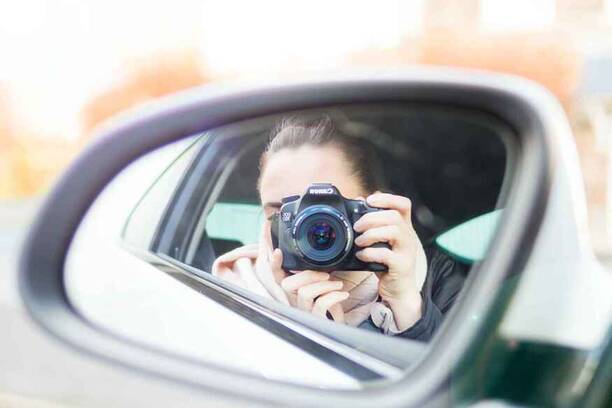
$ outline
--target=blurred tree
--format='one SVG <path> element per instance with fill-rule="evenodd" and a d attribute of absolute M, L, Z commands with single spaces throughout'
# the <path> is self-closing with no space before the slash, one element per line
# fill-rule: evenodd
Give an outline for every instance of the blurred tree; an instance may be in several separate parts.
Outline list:
<path fill-rule="evenodd" d="M 195 50 L 178 53 L 167 53 L 159 55 L 152 55 L 127 64 L 123 78 L 112 88 L 91 100 L 83 109 L 81 118 L 83 130 L 82 135 L 77 143 L 68 139 L 45 134 L 34 134 L 28 127 L 28 123 L 18 123 L 12 114 L 8 90 L 0 86 L 0 198 L 27 197 L 44 191 L 90 138 L 93 128 L 114 114 L 149 100 L 210 81 L 199 65 L 199 56 Z"/>
<path fill-rule="evenodd" d="M 473 32 L 460 32 L 444 29 L 430 30 L 422 39 L 420 62 L 427 64 L 434 64 L 474 68 L 519 75 L 539 83 L 550 90 L 567 108 L 578 84 L 580 71 L 580 59 L 570 38 L 562 32 L 531 32 L 488 34 Z"/>
<path fill-rule="evenodd" d="M 130 64 L 124 78 L 115 86 L 93 99 L 84 107 L 83 114 L 84 137 L 88 139 L 93 128 L 115 114 L 126 109 L 155 98 L 208 82 L 210 78 L 204 73 L 200 63 L 200 57 L 196 51 L 187 51 L 179 53 L 165 53 L 149 56 L 143 59 L 137 60 Z"/>
<path fill-rule="evenodd" d="M 14 137 L 15 131 L 15 120 L 11 109 L 8 89 L 0 83 L 0 198 L 13 196 L 19 193 L 23 185 L 27 184 L 24 178 L 23 159 L 24 155 L 18 140 Z"/>
<path fill-rule="evenodd" d="M 406 37 L 397 48 L 389 50 L 371 49 L 354 54 L 348 62 L 353 65 L 382 66 L 406 66 L 412 64 L 421 64 L 451 66 L 486 70 L 523 76 L 541 84 L 547 88 L 568 108 L 571 102 L 579 80 L 581 62 L 580 57 L 574 47 L 570 37 L 561 32 L 553 31 L 548 32 L 484 33 L 473 28 L 459 27 L 450 27 L 442 25 L 429 27 L 420 37 Z"/>

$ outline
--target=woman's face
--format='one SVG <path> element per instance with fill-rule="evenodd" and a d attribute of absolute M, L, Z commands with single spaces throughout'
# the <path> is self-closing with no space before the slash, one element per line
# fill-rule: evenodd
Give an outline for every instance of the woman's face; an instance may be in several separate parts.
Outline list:
<path fill-rule="evenodd" d="M 295 149 L 283 149 L 269 157 L 264 167 L 260 182 L 260 195 L 266 218 L 279 211 L 282 198 L 294 195 L 302 195 L 311 183 L 330 183 L 336 186 L 344 197 L 353 199 L 362 198 L 367 195 L 362 189 L 357 179 L 353 176 L 342 152 L 337 148 L 332 146 L 318 147 L 305 145 Z"/>

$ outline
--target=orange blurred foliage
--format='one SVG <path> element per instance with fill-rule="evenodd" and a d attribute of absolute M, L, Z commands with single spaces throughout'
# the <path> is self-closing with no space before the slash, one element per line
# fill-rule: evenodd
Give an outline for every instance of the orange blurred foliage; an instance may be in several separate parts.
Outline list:
<path fill-rule="evenodd" d="M 570 37 L 563 33 L 555 31 L 545 32 L 530 32 L 494 34 L 470 30 L 447 28 L 431 28 L 419 37 L 405 38 L 397 48 L 390 50 L 367 50 L 352 57 L 350 63 L 354 65 L 401 66 L 412 64 L 427 64 L 480 69 L 517 75 L 528 78 L 548 88 L 566 107 L 571 100 L 579 80 L 581 62 L 578 54 L 574 48 Z"/>
<path fill-rule="evenodd" d="M 559 32 L 547 32 L 486 35 L 471 34 L 465 35 L 456 35 L 448 31 L 440 30 L 425 35 L 420 62 L 427 64 L 437 64 L 482 69 L 513 74 L 528 78 L 546 87 L 560 100 L 565 104 L 569 103 L 578 83 L 580 71 L 580 61 L 569 37 Z"/>
<path fill-rule="evenodd" d="M 110 117 L 124 110 L 150 100 L 188 88 L 209 82 L 211 78 L 204 74 L 199 62 L 198 54 L 194 51 L 168 55 L 155 55 L 142 60 L 134 61 L 122 81 L 112 88 L 95 98 L 83 108 L 83 123 L 85 131 L 84 137 L 88 138 L 93 128 Z"/>
<path fill-rule="evenodd" d="M 209 78 L 203 74 L 198 59 L 197 52 L 188 52 L 157 55 L 134 61 L 127 68 L 124 76 L 117 85 L 93 99 L 83 108 L 81 120 L 83 132 L 77 143 L 50 135 L 31 134 L 27 129 L 27 124 L 17 124 L 11 112 L 7 94 L 0 87 L 0 199 L 26 197 L 41 193 L 46 189 L 88 141 L 92 135 L 92 130 L 100 123 L 119 112 L 149 100 L 187 88 L 208 82 Z"/>

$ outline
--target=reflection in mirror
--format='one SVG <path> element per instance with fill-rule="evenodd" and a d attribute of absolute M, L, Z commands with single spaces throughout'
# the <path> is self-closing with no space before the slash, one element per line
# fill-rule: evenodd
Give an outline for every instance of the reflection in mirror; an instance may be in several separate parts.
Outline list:
<path fill-rule="evenodd" d="M 138 159 L 112 181 L 93 204 L 72 242 L 66 265 L 66 290 L 75 308 L 91 322 L 149 347 L 279 380 L 330 388 L 359 388 L 364 381 L 392 380 L 425 356 L 427 345 L 458 300 L 471 271 L 485 256 L 504 208 L 512 179 L 513 149 L 511 133 L 502 123 L 483 114 L 438 106 L 371 104 L 302 111 L 257 118 L 212 129 L 168 145 Z"/>

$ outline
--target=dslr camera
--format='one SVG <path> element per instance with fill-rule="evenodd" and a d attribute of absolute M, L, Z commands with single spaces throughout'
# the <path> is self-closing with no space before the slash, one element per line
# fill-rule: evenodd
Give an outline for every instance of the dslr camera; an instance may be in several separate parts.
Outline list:
<path fill-rule="evenodd" d="M 354 244 L 354 240 L 358 235 L 353 228 L 354 223 L 364 215 L 382 209 L 369 206 L 364 200 L 353 200 L 344 198 L 333 184 L 311 184 L 303 196 L 283 197 L 279 214 L 272 218 L 272 241 L 275 248 L 280 248 L 283 254 L 283 270 L 350 271 L 371 271 L 380 272 L 388 270 L 385 264 L 367 263 L 356 258 L 355 253 L 361 249 Z M 375 243 L 373 247 L 390 247 L 385 243 Z"/>

